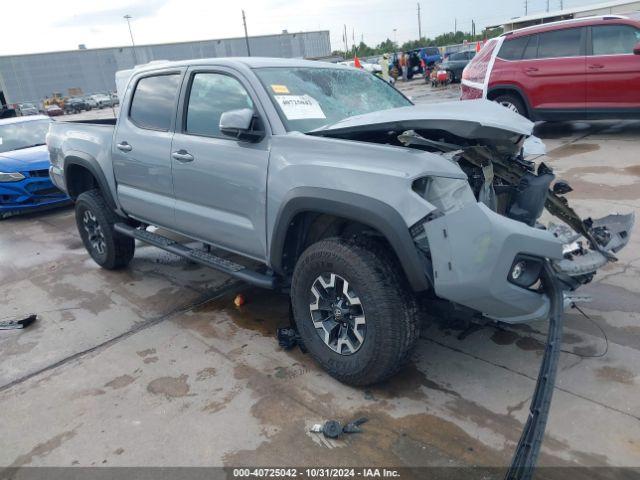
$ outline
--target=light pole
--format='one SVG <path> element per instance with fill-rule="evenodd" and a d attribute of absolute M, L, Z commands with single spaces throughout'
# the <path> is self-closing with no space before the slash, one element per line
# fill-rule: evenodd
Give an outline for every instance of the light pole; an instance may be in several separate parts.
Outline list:
<path fill-rule="evenodd" d="M 126 19 L 128 26 L 132 45 L 132 49 L 134 58 L 134 65 L 138 63 L 135 44 L 130 23 L 130 19 L 133 17 L 127 13 L 123 18 Z"/>
<path fill-rule="evenodd" d="M 397 28 L 395 28 L 393 29 L 394 37 L 394 42 L 396 45 L 397 47 Z"/>

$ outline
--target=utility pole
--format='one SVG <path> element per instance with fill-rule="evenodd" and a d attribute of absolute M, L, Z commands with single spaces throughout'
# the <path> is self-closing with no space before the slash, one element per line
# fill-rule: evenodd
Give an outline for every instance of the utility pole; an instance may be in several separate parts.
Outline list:
<path fill-rule="evenodd" d="M 343 35 L 345 51 L 345 55 L 347 54 L 348 50 L 348 40 L 347 33 L 346 24 L 343 25 L 344 28 Z"/>
<path fill-rule="evenodd" d="M 525 14 L 526 17 L 528 14 L 528 0 L 524 0 Z"/>
<path fill-rule="evenodd" d="M 249 41 L 247 29 L 247 25 L 246 21 L 245 12 L 246 11 L 242 10 L 242 18 L 244 27 L 245 39 L 247 50 L 247 54 L 250 58 L 251 55 Z"/>
<path fill-rule="evenodd" d="M 137 55 L 136 50 L 134 39 L 130 23 L 130 19 L 133 17 L 127 13 L 123 18 L 126 19 L 128 26 L 132 45 L 132 49 L 134 58 L 134 64 L 137 65 L 138 63 Z"/>
<path fill-rule="evenodd" d="M 454 35 L 457 31 L 457 18 L 455 18 L 454 21 Z"/>
<path fill-rule="evenodd" d="M 563 8 L 563 0 L 560 0 L 560 9 L 562 12 Z"/>
<path fill-rule="evenodd" d="M 546 12 L 549 12 L 550 7 L 549 3 L 550 5 L 550 1 L 548 0 L 546 2 Z"/>
<path fill-rule="evenodd" d="M 419 39 L 423 38 L 422 37 L 421 26 L 421 7 L 419 1 L 417 4 L 417 13 L 418 23 Z"/>
<path fill-rule="evenodd" d="M 474 38 L 475 36 L 475 22 L 476 21 L 472 20 L 472 26 L 471 33 Z"/>

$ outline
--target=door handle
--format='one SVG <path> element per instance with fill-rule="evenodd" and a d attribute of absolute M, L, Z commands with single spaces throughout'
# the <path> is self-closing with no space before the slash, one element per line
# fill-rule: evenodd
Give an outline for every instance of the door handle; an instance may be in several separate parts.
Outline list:
<path fill-rule="evenodd" d="M 129 152 L 132 150 L 132 146 L 125 141 L 122 142 L 117 144 L 116 147 L 123 152 Z"/>
<path fill-rule="evenodd" d="M 534 67 L 529 67 L 525 69 L 525 72 L 530 73 L 538 72 L 539 70 L 538 68 Z"/>
<path fill-rule="evenodd" d="M 182 162 L 190 162 L 194 160 L 194 157 L 185 150 L 183 149 L 182 149 L 171 153 L 173 154 L 170 155 L 176 160 Z"/>
<path fill-rule="evenodd" d="M 593 64 L 588 66 L 590 67 L 588 68 L 593 69 L 600 69 L 604 68 L 604 65 L 600 64 Z"/>

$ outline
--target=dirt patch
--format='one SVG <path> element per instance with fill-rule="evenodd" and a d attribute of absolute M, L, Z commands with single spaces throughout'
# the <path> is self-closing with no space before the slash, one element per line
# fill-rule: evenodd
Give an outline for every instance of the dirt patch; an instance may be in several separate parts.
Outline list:
<path fill-rule="evenodd" d="M 597 144 L 579 143 L 573 143 L 564 145 L 548 153 L 548 157 L 555 159 L 565 158 L 577 155 L 598 151 L 601 147 Z"/>
<path fill-rule="evenodd" d="M 147 349 L 140 351 L 136 352 L 138 356 L 142 357 L 143 358 L 147 356 L 152 355 L 156 353 L 156 349 L 154 348 L 149 348 L 151 349 Z"/>
<path fill-rule="evenodd" d="M 612 367 L 607 366 L 596 369 L 596 373 L 597 377 L 602 380 L 611 381 L 628 385 L 634 384 L 635 375 L 630 371 L 626 369 L 619 367 Z"/>
<path fill-rule="evenodd" d="M 121 455 L 123 454 L 125 450 L 124 449 L 120 447 L 121 448 L 116 449 L 113 453 L 116 455 Z"/>
<path fill-rule="evenodd" d="M 545 347 L 545 344 L 539 340 L 529 336 L 519 338 L 516 342 L 516 346 L 523 350 L 528 351 L 543 351 Z"/>
<path fill-rule="evenodd" d="M 55 436 L 46 441 L 39 444 L 34 447 L 27 453 L 16 458 L 10 466 L 11 467 L 17 467 L 29 464 L 36 457 L 42 457 L 46 456 L 76 435 L 76 431 L 79 426 L 72 430 L 66 431 Z"/>
<path fill-rule="evenodd" d="M 72 398 L 77 399 L 75 398 L 90 397 L 94 397 L 106 394 L 106 390 L 95 388 L 91 388 L 93 389 L 88 389 L 82 390 L 74 394 Z"/>
<path fill-rule="evenodd" d="M 516 342 L 520 337 L 517 333 L 507 330 L 500 329 L 495 331 L 493 335 L 491 336 L 491 340 L 495 343 L 499 345 L 510 345 Z"/>
<path fill-rule="evenodd" d="M 136 380 L 131 376 L 126 374 L 115 378 L 103 386 L 115 389 L 113 390 L 123 388 L 134 382 Z"/>
<path fill-rule="evenodd" d="M 160 377 L 150 382 L 147 387 L 147 391 L 156 395 L 163 395 L 168 398 L 173 398 L 184 397 L 188 395 L 191 390 L 187 381 L 189 375 L 183 374 L 178 377 Z"/>
<path fill-rule="evenodd" d="M 276 294 L 272 291 L 254 288 L 250 288 L 242 292 L 246 303 L 239 307 L 234 305 L 235 294 L 227 295 L 204 304 L 195 309 L 193 313 L 216 312 L 217 322 L 220 323 L 225 320 L 230 321 L 232 333 L 240 329 L 251 330 L 266 336 L 274 336 L 278 327 L 285 326 L 289 323 L 288 316 L 288 296 Z M 201 321 L 192 321 L 185 326 L 198 330 L 204 336 L 219 336 L 216 330 L 210 322 Z"/>
<path fill-rule="evenodd" d="M 576 334 L 569 332 L 563 334 L 563 338 L 562 339 L 564 344 L 575 344 L 580 343 L 583 341 L 582 337 Z"/>
<path fill-rule="evenodd" d="M 213 367 L 209 367 L 201 370 L 197 372 L 196 381 L 203 381 L 215 376 L 217 370 Z"/>
<path fill-rule="evenodd" d="M 632 165 L 634 166 L 625 167 L 624 170 L 627 173 L 636 176 L 640 176 L 640 165 Z"/>
<path fill-rule="evenodd" d="M 208 402 L 201 410 L 202 411 L 207 413 L 212 414 L 224 409 L 235 397 L 240 391 L 240 387 L 236 386 L 228 392 L 220 399 L 215 399 Z"/>

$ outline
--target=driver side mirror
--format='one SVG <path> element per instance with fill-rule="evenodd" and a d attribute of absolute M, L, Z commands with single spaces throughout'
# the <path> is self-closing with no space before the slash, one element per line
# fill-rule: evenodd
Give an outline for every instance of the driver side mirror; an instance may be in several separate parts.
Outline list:
<path fill-rule="evenodd" d="M 258 142 L 264 137 L 265 133 L 263 129 L 260 125 L 260 121 L 253 110 L 248 108 L 232 110 L 223 113 L 220 118 L 219 127 L 221 133 L 225 135 L 241 141 Z"/>
<path fill-rule="evenodd" d="M 640 42 L 639 42 L 634 46 L 633 53 L 636 55 L 640 55 Z"/>

